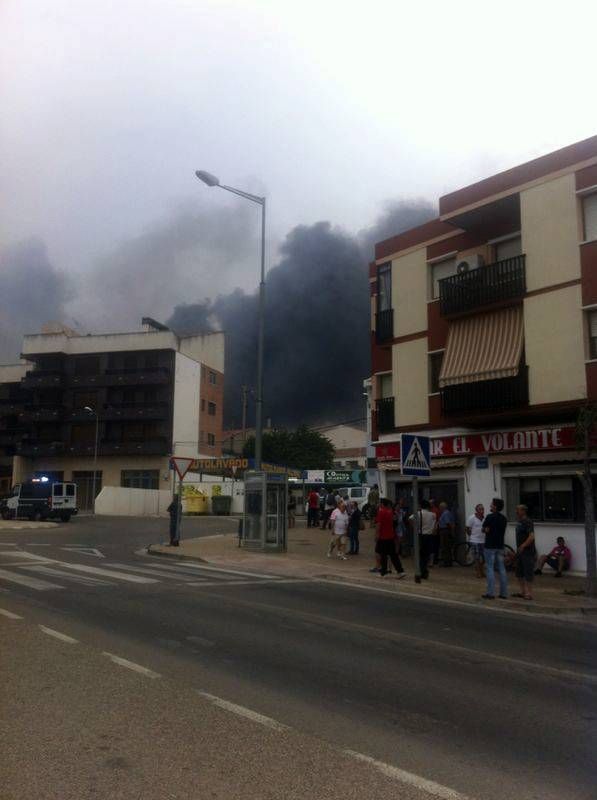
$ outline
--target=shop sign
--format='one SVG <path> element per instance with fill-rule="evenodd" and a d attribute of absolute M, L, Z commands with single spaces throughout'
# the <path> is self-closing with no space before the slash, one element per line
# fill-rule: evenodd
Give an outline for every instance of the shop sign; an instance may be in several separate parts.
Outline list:
<path fill-rule="evenodd" d="M 570 449 L 575 447 L 575 430 L 573 426 L 536 429 L 491 432 L 478 434 L 464 434 L 431 438 L 431 459 L 456 456 L 500 454 L 514 452 Z M 376 445 L 376 458 L 383 460 L 400 460 L 400 442 Z"/>

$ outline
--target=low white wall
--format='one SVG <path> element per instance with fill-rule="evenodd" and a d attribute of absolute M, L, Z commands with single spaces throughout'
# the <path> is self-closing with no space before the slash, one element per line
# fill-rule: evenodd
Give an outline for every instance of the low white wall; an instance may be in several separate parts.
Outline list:
<path fill-rule="evenodd" d="M 167 509 L 172 499 L 171 491 L 165 490 L 152 490 L 104 486 L 95 501 L 95 513 L 99 515 L 138 516 L 167 516 Z"/>

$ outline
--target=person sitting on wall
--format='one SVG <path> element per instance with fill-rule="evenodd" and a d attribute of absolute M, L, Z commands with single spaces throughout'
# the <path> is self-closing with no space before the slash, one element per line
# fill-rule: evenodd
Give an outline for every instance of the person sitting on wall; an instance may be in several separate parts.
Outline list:
<path fill-rule="evenodd" d="M 559 536 L 557 540 L 556 546 L 553 547 L 549 554 L 540 556 L 538 563 L 538 567 L 535 571 L 535 575 L 541 575 L 543 567 L 547 563 L 556 573 L 554 577 L 561 578 L 563 572 L 570 569 L 571 561 L 571 551 L 566 545 L 564 537 Z"/>

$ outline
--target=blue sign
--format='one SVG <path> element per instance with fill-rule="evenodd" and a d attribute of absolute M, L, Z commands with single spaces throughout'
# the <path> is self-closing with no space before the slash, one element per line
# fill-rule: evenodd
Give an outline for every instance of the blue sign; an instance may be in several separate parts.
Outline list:
<path fill-rule="evenodd" d="M 430 455 L 430 441 L 429 437 L 410 434 L 401 434 L 401 473 L 406 476 L 427 477 L 431 476 Z"/>
<path fill-rule="evenodd" d="M 489 458 L 486 456 L 476 456 L 475 463 L 476 469 L 489 469 Z"/>

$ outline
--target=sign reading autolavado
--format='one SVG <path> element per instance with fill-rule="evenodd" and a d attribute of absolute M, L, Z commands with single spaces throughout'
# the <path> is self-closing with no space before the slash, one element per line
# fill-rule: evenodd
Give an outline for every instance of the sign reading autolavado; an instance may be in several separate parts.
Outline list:
<path fill-rule="evenodd" d="M 449 456 L 496 454 L 515 452 L 570 449 L 575 447 L 575 429 L 571 426 L 494 432 L 475 434 L 463 434 L 431 438 L 431 458 L 438 458 Z M 376 445 L 376 458 L 386 460 L 400 460 L 400 441 Z"/>

